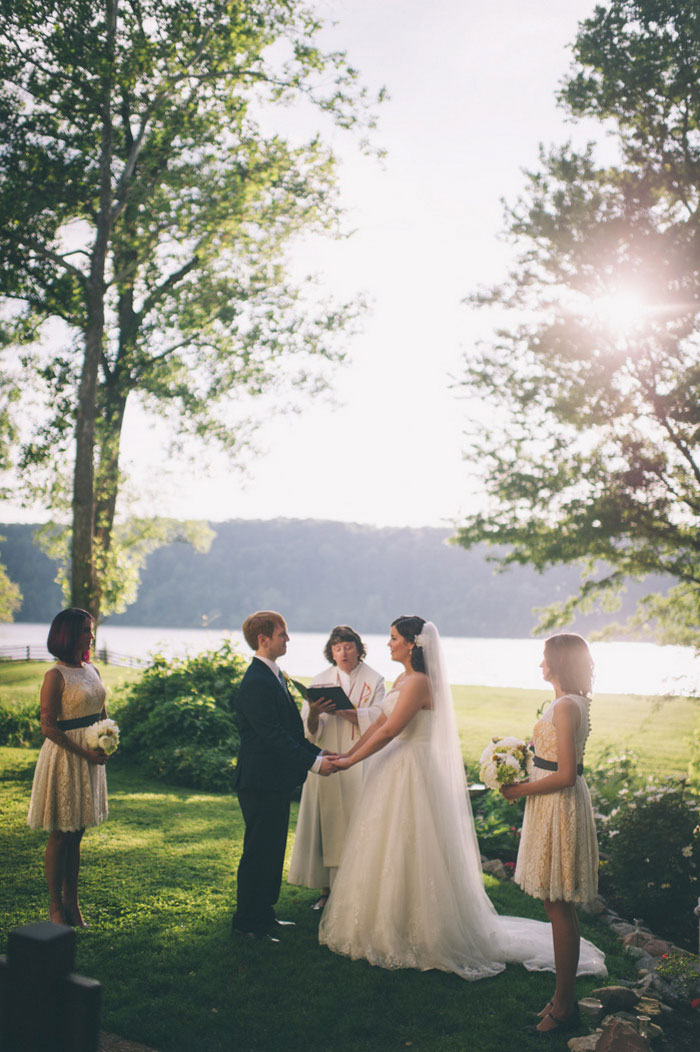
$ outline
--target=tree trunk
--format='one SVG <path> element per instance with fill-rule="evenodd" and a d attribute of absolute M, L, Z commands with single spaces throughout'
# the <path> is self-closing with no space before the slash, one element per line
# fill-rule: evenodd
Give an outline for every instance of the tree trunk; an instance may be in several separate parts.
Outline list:
<path fill-rule="evenodd" d="M 94 541 L 95 517 L 95 450 L 98 372 L 103 351 L 105 315 L 105 265 L 109 243 L 113 195 L 111 170 L 113 142 L 112 113 L 113 71 L 118 4 L 118 0 L 104 0 L 106 59 L 102 81 L 102 97 L 99 207 L 96 225 L 96 235 L 91 257 L 91 267 L 86 289 L 88 321 L 85 338 L 85 349 L 76 421 L 76 454 L 74 474 L 71 579 L 71 604 L 89 610 L 97 624 L 100 614 L 99 582 L 95 564 Z"/>

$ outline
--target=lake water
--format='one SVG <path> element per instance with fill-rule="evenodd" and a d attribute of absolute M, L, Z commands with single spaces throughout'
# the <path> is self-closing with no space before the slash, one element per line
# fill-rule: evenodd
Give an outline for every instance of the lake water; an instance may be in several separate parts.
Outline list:
<path fill-rule="evenodd" d="M 632 642 L 595 642 L 591 646 L 596 668 L 595 690 L 602 693 L 665 694 L 684 694 L 700 691 L 700 660 L 691 648 Z M 457 684 L 540 689 L 544 687 L 539 667 L 542 651 L 542 641 L 529 639 L 457 638 L 443 637 L 451 683 Z M 99 628 L 97 646 L 122 655 L 145 658 L 157 651 L 173 657 L 217 648 L 224 638 L 232 640 L 247 657 L 250 652 L 240 633 L 198 629 L 149 628 L 105 625 Z M 327 665 L 322 653 L 327 637 L 326 633 L 293 633 L 282 665 L 293 676 L 312 676 Z M 48 626 L 43 624 L 0 624 L 0 646 L 45 646 Z M 367 651 L 367 662 L 392 681 L 401 669 L 389 660 L 386 635 L 363 635 Z"/>

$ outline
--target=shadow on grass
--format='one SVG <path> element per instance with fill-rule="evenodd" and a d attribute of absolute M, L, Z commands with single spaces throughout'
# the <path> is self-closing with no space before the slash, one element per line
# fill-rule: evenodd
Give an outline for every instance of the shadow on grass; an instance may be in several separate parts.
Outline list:
<path fill-rule="evenodd" d="M 388 971 L 332 954 L 317 943 L 318 913 L 310 910 L 316 892 L 283 885 L 278 914 L 297 923 L 277 944 L 251 942 L 229 934 L 243 824 L 235 798 L 159 785 L 122 765 L 110 765 L 110 821 L 85 833 L 81 881 L 83 908 L 92 926 L 77 937 L 76 970 L 103 982 L 102 1027 L 166 1052 L 277 1052 L 312 1052 L 331 1046 L 335 1051 L 419 1049 L 423 1052 L 499 1052 L 540 1047 L 522 1031 L 530 1011 L 544 1004 L 552 992 L 553 976 L 509 966 L 500 977 L 473 983 L 439 972 Z M 34 920 L 47 910 L 42 865 L 45 836 L 27 830 L 26 812 L 36 751 L 0 750 L 4 802 L 0 830 L 10 853 L 9 879 L 1 881 L 0 896 L 7 928 Z M 500 912 L 544 918 L 541 904 L 525 897 L 516 887 L 487 878 L 487 888 Z M 587 935 L 613 953 L 608 963 L 613 977 L 629 974 L 618 944 L 606 929 L 583 922 Z M 579 982 L 580 997 L 598 984 L 592 978 Z M 567 1047 L 563 1038 L 548 1043 L 556 1052 Z"/>

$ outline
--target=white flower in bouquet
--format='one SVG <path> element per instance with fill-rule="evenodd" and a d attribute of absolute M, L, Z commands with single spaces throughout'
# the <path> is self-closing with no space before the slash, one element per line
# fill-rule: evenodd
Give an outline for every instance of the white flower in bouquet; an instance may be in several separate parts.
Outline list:
<path fill-rule="evenodd" d="M 480 777 L 483 783 L 491 789 L 498 789 L 502 786 L 514 784 L 528 777 L 532 770 L 533 764 L 531 751 L 523 740 L 510 736 L 500 738 L 493 738 L 482 754 L 480 760 Z"/>
<path fill-rule="evenodd" d="M 89 725 L 86 729 L 86 742 L 89 748 L 95 749 L 100 748 L 108 755 L 114 754 L 119 744 L 119 730 L 118 726 L 114 720 L 108 718 Z"/>

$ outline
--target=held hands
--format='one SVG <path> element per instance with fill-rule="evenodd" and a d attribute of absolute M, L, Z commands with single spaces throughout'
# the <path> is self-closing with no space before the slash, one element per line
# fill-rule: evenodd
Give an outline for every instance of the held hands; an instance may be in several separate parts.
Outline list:
<path fill-rule="evenodd" d="M 333 769 L 336 771 L 340 771 L 348 769 L 352 764 L 351 758 L 346 754 L 340 754 L 332 757 Z"/>
<path fill-rule="evenodd" d="M 329 754 L 324 751 L 321 755 L 323 757 L 320 766 L 318 770 L 318 774 L 325 777 L 334 773 L 336 769 L 334 764 L 335 758 L 335 754 Z"/>

